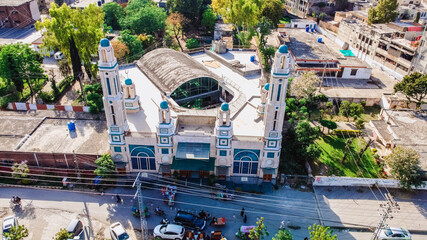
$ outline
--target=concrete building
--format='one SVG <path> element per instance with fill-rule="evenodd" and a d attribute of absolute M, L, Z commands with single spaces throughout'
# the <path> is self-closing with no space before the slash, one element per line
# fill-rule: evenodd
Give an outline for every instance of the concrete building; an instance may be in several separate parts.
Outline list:
<path fill-rule="evenodd" d="M 398 79 L 402 79 L 404 75 L 410 73 L 414 68 L 415 56 L 424 26 L 414 23 L 402 23 L 404 22 L 385 24 L 377 24 L 370 26 L 355 21 L 343 20 L 340 24 L 336 42 L 343 46 L 348 44 L 350 50 L 352 50 L 356 56 L 366 61 L 367 63 L 377 65 L 393 76 Z"/>
<path fill-rule="evenodd" d="M 373 138 L 383 145 L 387 148 L 387 153 L 391 153 L 393 148 L 397 146 L 401 146 L 413 148 L 415 150 L 420 154 L 420 165 L 423 171 L 424 176 L 427 176 L 427 115 L 422 113 L 417 113 L 411 110 L 382 109 L 378 120 L 374 120 L 370 121 L 370 124 L 373 128 Z"/>
<path fill-rule="evenodd" d="M 292 19 L 291 22 L 291 28 L 297 28 L 304 29 L 308 28 L 311 29 L 315 29 L 317 25 L 317 23 L 316 22 L 310 19 Z"/>
<path fill-rule="evenodd" d="M 310 13 L 310 9 L 313 5 L 314 4 L 322 2 L 328 3 L 330 1 L 324 0 L 290 0 L 285 2 L 285 9 L 286 9 L 288 13 L 292 14 L 301 18 L 306 18 L 306 16 Z"/>
<path fill-rule="evenodd" d="M 220 179 L 226 179 L 234 182 L 258 184 L 265 182 L 275 182 L 281 149 L 282 130 L 285 111 L 285 98 L 287 86 L 287 80 L 290 75 L 290 55 L 287 46 L 281 46 L 275 55 L 275 64 L 272 69 L 270 83 L 261 86 L 247 82 L 243 77 L 233 77 L 233 82 L 225 77 L 221 77 L 206 68 L 190 56 L 170 49 L 156 49 L 144 55 L 137 63 L 137 67 L 124 70 L 124 74 L 131 75 L 132 79 L 120 75 L 113 49 L 107 39 L 102 39 L 99 48 L 99 67 L 104 97 L 104 105 L 108 128 L 111 154 L 119 171 L 128 172 L 137 172 L 142 171 L 156 173 L 168 176 L 175 172 L 184 177 L 197 178 L 214 174 Z M 246 96 L 251 96 L 247 101 Z"/>
<path fill-rule="evenodd" d="M 290 28 L 285 30 L 285 32 L 281 32 L 282 37 L 278 37 L 288 46 L 292 56 L 291 62 L 295 69 L 296 72 L 315 71 L 319 77 L 323 77 L 331 80 L 344 79 L 365 80 L 370 78 L 372 70 L 366 63 L 356 58 L 351 52 L 345 51 L 341 52 L 336 44 L 315 31 L 313 32 L 309 29 L 295 29 Z"/>
<path fill-rule="evenodd" d="M 37 2 L 36 0 L 2 0 L 0 3 L 0 28 L 23 28 L 29 25 L 34 24 L 38 20 L 40 20 L 40 14 Z"/>

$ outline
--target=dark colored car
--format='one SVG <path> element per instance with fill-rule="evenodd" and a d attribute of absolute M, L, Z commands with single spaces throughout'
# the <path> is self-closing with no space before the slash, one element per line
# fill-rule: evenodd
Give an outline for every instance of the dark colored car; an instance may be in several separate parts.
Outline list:
<path fill-rule="evenodd" d="M 193 229 L 199 231 L 199 230 L 203 230 L 206 226 L 206 222 L 204 219 L 200 218 L 195 215 L 194 214 L 183 211 L 178 211 L 174 219 L 174 222 L 178 224 L 180 224 L 190 229 Z"/>

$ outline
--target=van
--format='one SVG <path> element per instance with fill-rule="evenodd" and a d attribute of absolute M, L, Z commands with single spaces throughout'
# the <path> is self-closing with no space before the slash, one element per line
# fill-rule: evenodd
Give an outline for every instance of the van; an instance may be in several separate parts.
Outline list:
<path fill-rule="evenodd" d="M 79 236 L 83 230 L 83 223 L 78 219 L 73 219 L 69 224 L 66 230 L 68 233 L 72 233 L 73 235 L 74 236 L 72 237 Z M 74 239 L 76 239 L 75 237 Z"/>
<path fill-rule="evenodd" d="M 54 58 L 57 60 L 62 60 L 64 57 L 63 53 L 60 51 L 59 51 L 54 54 Z"/>

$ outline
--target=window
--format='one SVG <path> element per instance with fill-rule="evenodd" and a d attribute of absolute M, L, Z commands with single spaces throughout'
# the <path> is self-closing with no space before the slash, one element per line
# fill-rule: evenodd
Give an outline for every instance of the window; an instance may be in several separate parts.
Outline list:
<path fill-rule="evenodd" d="M 14 23 L 20 24 L 22 22 L 18 20 L 17 20 L 13 22 L 16 22 Z"/>
<path fill-rule="evenodd" d="M 350 74 L 351 76 L 355 76 L 357 73 L 358 69 L 351 69 L 351 73 Z"/>
<path fill-rule="evenodd" d="M 118 146 L 114 147 L 114 151 L 117 152 L 122 152 L 121 149 L 121 147 L 116 147 Z"/>
<path fill-rule="evenodd" d="M 169 149 L 165 148 L 162 148 L 161 150 L 162 154 L 169 154 Z"/>
<path fill-rule="evenodd" d="M 10 13 L 14 15 L 18 14 L 18 11 L 13 11 Z"/>
<path fill-rule="evenodd" d="M 106 78 L 107 88 L 108 90 L 108 94 L 111 95 L 111 89 L 110 85 L 109 78 Z"/>
<path fill-rule="evenodd" d="M 219 153 L 220 151 L 219 155 L 222 156 L 227 156 L 227 151 L 225 150 L 220 150 Z"/>
<path fill-rule="evenodd" d="M 116 125 L 116 121 L 114 109 L 113 105 L 109 106 L 111 107 L 111 112 L 113 123 L 113 125 Z"/>
<path fill-rule="evenodd" d="M 234 152 L 233 173 L 242 174 L 257 174 L 258 168 L 258 162 L 260 151 L 261 150 L 241 149 L 235 149 Z"/>
<path fill-rule="evenodd" d="M 132 168 L 134 169 L 151 170 L 156 170 L 156 164 L 154 150 L 154 146 L 132 145 L 130 145 L 129 148 L 131 155 Z"/>
<path fill-rule="evenodd" d="M 276 121 L 274 121 L 273 124 L 273 131 L 277 130 L 276 129 Z"/>
<path fill-rule="evenodd" d="M 267 154 L 267 158 L 274 158 L 275 154 L 274 152 L 268 152 Z"/>
<path fill-rule="evenodd" d="M 274 119 L 276 120 L 277 119 L 278 111 L 275 111 Z"/>

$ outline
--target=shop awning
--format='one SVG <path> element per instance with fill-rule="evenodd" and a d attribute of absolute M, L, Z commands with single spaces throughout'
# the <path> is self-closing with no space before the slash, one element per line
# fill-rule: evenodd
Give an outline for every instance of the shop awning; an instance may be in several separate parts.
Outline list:
<path fill-rule="evenodd" d="M 209 158 L 208 160 L 200 159 L 179 159 L 174 157 L 173 164 L 172 162 L 171 168 L 175 170 L 197 171 L 214 171 L 215 159 L 214 157 Z"/>

